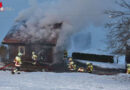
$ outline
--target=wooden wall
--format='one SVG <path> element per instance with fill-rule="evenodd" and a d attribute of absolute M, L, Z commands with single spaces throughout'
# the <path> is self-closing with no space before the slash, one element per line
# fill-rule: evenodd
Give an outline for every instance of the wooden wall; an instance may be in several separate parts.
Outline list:
<path fill-rule="evenodd" d="M 17 50 L 18 46 L 19 45 L 9 45 L 9 61 L 13 61 L 15 57 L 18 53 L 18 48 Z"/>
<path fill-rule="evenodd" d="M 32 57 L 32 51 L 36 51 L 34 52 L 38 55 L 38 59 L 41 60 L 41 57 L 45 57 L 43 61 L 46 62 L 50 63 L 53 62 L 53 48 L 54 46 L 39 45 L 37 44 L 35 45 L 9 45 L 9 57 L 10 61 L 13 61 L 15 57 L 18 53 L 18 47 L 20 46 L 24 46 L 25 48 L 25 55 L 22 56 L 22 60 L 23 60 L 27 61 L 25 60 L 29 61 L 33 59 L 31 59 Z"/>

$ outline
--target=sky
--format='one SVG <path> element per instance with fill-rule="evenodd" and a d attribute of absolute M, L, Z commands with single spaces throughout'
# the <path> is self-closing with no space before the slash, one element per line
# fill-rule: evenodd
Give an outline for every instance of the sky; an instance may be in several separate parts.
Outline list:
<path fill-rule="evenodd" d="M 3 11 L 5 12 L 0 12 L 0 43 L 2 41 L 5 36 L 12 26 L 14 22 L 14 20 L 20 11 L 28 7 L 29 7 L 29 5 L 27 1 L 27 0 L 0 0 L 1 1 L 2 1 L 3 5 L 4 8 L 8 10 Z"/>

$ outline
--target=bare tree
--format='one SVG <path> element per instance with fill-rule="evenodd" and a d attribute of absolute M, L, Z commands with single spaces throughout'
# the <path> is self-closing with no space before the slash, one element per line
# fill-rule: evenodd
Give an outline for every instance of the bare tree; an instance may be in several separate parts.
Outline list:
<path fill-rule="evenodd" d="M 113 50 L 112 53 L 119 54 L 124 54 L 126 50 L 127 42 L 130 38 L 130 3 L 129 3 L 124 0 L 121 0 L 117 2 L 116 3 L 125 9 L 121 11 L 122 10 L 116 11 L 118 10 L 107 10 L 106 9 L 105 14 L 109 15 L 109 16 L 111 20 L 111 22 L 108 22 L 105 26 L 110 29 L 110 31 L 108 35 L 109 45 L 109 49 L 112 49 Z"/>

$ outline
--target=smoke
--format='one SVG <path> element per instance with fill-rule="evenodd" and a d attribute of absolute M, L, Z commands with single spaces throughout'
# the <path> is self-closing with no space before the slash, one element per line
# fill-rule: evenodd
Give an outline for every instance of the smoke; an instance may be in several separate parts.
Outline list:
<path fill-rule="evenodd" d="M 70 39 L 71 35 L 82 30 L 89 25 L 92 24 L 96 26 L 98 26 L 103 25 L 103 24 L 107 19 L 107 18 L 103 13 L 105 9 L 109 9 L 113 6 L 114 0 L 72 0 L 55 0 L 47 1 L 42 3 L 38 3 L 37 0 L 30 0 L 30 8 L 26 9 L 19 13 L 18 17 L 16 19 L 16 23 L 22 22 L 25 21 L 20 27 L 20 29 L 22 32 L 19 36 L 17 35 L 13 35 L 18 38 L 23 37 L 23 39 L 29 36 L 33 36 L 30 39 L 31 42 L 36 41 L 42 39 L 50 41 L 58 37 L 55 53 L 57 55 L 58 52 L 60 52 L 65 49 L 68 49 L 68 47 L 71 43 L 70 44 Z M 51 28 L 53 27 L 55 23 L 62 23 L 62 27 L 60 28 Z"/>

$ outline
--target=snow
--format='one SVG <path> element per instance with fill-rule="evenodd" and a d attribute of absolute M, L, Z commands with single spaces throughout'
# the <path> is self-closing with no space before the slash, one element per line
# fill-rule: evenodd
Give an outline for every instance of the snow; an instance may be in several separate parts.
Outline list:
<path fill-rule="evenodd" d="M 116 90 L 130 90 L 130 84 L 129 86 L 130 80 L 130 75 L 124 74 L 115 75 L 111 76 L 102 76 L 85 73 L 61 73 L 43 72 L 23 72 L 19 75 L 17 74 L 13 75 L 9 72 L 8 71 L 6 72 L 1 71 L 0 74 L 1 79 L 0 80 L 0 90 L 87 90 Z"/>

